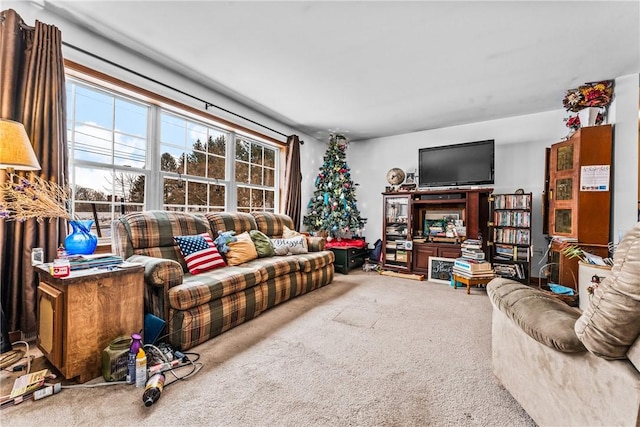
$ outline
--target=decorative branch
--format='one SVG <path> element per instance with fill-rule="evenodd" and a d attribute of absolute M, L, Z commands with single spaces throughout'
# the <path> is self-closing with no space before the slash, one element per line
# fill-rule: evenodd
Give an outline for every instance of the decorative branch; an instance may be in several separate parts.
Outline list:
<path fill-rule="evenodd" d="M 40 223 L 45 219 L 63 218 L 68 220 L 73 219 L 67 209 L 70 199 L 71 190 L 65 186 L 61 186 L 54 182 L 43 179 L 32 173 L 28 179 L 15 174 L 9 174 L 4 190 L 4 201 L 0 203 L 0 217 L 9 220 L 25 221 L 34 218 Z"/>

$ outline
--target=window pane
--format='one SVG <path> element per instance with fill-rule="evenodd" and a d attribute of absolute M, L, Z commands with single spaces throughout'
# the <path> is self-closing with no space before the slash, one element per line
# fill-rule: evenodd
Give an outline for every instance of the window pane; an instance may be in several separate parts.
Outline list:
<path fill-rule="evenodd" d="M 181 149 L 165 146 L 164 151 L 161 156 L 160 167 L 162 171 L 174 172 L 178 173 L 183 174 L 185 173 L 183 163 L 184 155 L 184 151 Z"/>
<path fill-rule="evenodd" d="M 262 146 L 256 145 L 257 144 L 252 144 L 251 149 L 251 162 L 254 164 L 263 165 L 263 163 Z"/>
<path fill-rule="evenodd" d="M 208 201 L 207 192 L 208 188 L 207 184 L 203 183 L 187 182 L 188 190 L 188 205 L 208 206 Z"/>
<path fill-rule="evenodd" d="M 239 160 L 245 161 L 249 161 L 249 154 L 250 144 L 247 142 L 243 140 L 238 138 L 237 140 L 236 138 L 236 159 Z"/>
<path fill-rule="evenodd" d="M 112 149 L 111 132 L 91 126 L 85 125 L 76 125 L 72 138 L 72 143 L 74 148 L 75 160 L 83 160 L 111 164 Z"/>
<path fill-rule="evenodd" d="M 171 179 L 165 178 L 163 185 L 163 203 L 166 205 L 181 205 L 181 206 L 185 204 L 185 183 L 175 179 Z"/>
<path fill-rule="evenodd" d="M 245 187 L 238 187 L 237 192 L 237 198 L 238 208 L 244 207 L 248 208 L 251 206 L 250 199 L 250 189 Z"/>
<path fill-rule="evenodd" d="M 270 212 L 274 212 L 274 207 L 275 209 L 274 202 L 275 195 L 274 191 L 269 190 L 265 190 L 265 210 Z"/>
<path fill-rule="evenodd" d="M 74 114 L 76 122 L 90 123 L 94 125 L 108 129 L 113 129 L 113 108 L 114 100 L 113 96 L 100 92 L 96 90 L 77 85 L 76 92 Z"/>
<path fill-rule="evenodd" d="M 114 145 L 114 164 L 121 166 L 144 168 L 146 163 L 146 140 L 116 133 L 114 136 L 116 141 Z"/>
<path fill-rule="evenodd" d="M 183 147 L 185 139 L 185 131 L 186 121 L 165 113 L 162 113 L 161 117 L 161 139 L 162 143 L 168 143 Z"/>
<path fill-rule="evenodd" d="M 273 187 L 275 184 L 275 177 L 274 170 L 265 168 L 264 171 L 264 185 Z"/>
<path fill-rule="evenodd" d="M 210 185 L 210 201 L 209 203 L 211 207 L 215 207 L 224 210 L 225 206 L 225 195 L 226 189 L 224 185 Z"/>
<path fill-rule="evenodd" d="M 119 99 L 115 99 L 115 130 L 127 134 L 144 138 L 146 138 L 147 130 L 147 117 L 148 107 Z"/>
<path fill-rule="evenodd" d="M 263 170 L 263 168 L 258 166 L 252 165 L 251 168 L 251 182 L 252 184 L 261 185 L 263 184 L 262 176 Z"/>
<path fill-rule="evenodd" d="M 194 151 L 187 154 L 187 173 L 188 175 L 205 177 L 206 171 L 206 154 L 202 152 Z"/>
<path fill-rule="evenodd" d="M 262 210 L 263 205 L 264 207 L 263 198 L 264 194 L 263 190 L 256 189 L 252 189 L 251 192 L 251 204 L 252 210 Z"/>
<path fill-rule="evenodd" d="M 275 150 L 270 149 L 266 147 L 264 149 L 264 165 L 268 167 L 274 168 L 275 166 Z"/>
<path fill-rule="evenodd" d="M 247 163 L 241 162 L 236 162 L 236 181 L 240 183 L 249 183 L 249 166 Z"/>
<path fill-rule="evenodd" d="M 208 152 L 212 154 L 218 155 L 224 157 L 226 156 L 226 135 L 215 131 L 211 129 L 210 136 L 208 142 Z"/>
<path fill-rule="evenodd" d="M 209 156 L 208 165 L 208 177 L 221 180 L 225 180 L 225 159 L 221 157 L 215 156 Z"/>

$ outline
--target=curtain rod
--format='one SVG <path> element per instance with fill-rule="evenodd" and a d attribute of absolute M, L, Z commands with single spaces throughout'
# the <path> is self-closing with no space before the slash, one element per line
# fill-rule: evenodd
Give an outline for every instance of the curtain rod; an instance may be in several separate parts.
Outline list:
<path fill-rule="evenodd" d="M 285 134 L 260 123 L 246 117 L 214 104 L 169 85 L 124 66 L 69 43 L 62 41 L 62 45 L 69 47 L 82 53 L 109 64 L 142 78 L 191 98 L 197 101 L 204 103 L 206 111 L 211 107 L 215 108 L 252 123 L 287 138 L 290 136 Z M 305 143 L 300 140 L 301 145 Z"/>

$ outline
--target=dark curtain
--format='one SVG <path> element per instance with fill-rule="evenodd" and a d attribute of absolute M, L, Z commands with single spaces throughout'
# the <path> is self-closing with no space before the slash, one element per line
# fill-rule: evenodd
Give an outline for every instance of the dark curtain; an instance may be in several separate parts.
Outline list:
<path fill-rule="evenodd" d="M 24 125 L 42 169 L 40 174 L 42 178 L 60 183 L 67 183 L 66 98 L 65 80 L 60 31 L 56 27 L 36 21 L 35 27 L 28 27 L 13 9 L 1 11 L 0 20 L 0 117 L 20 122 Z M 46 261 L 51 261 L 55 256 L 56 248 L 66 235 L 66 224 L 64 220 L 44 221 L 39 223 L 32 219 L 24 222 L 0 221 L 0 255 L 1 305 L 7 320 L 9 331 L 21 331 L 29 338 L 37 332 L 36 314 L 37 294 L 37 276 L 31 267 L 30 254 L 33 247 L 44 247 Z M 2 179 L 6 177 L 5 172 L 1 170 Z"/>
<path fill-rule="evenodd" d="M 285 190 L 284 201 L 285 213 L 292 218 L 297 230 L 299 231 L 301 215 L 301 185 L 302 179 L 300 163 L 300 147 L 301 143 L 297 135 L 290 135 L 287 141 L 287 155 L 285 175 Z"/>

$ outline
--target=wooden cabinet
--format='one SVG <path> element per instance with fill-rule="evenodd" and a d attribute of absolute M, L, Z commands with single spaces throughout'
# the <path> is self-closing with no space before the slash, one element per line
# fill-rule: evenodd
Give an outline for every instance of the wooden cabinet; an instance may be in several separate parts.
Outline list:
<path fill-rule="evenodd" d="M 582 127 L 567 140 L 552 145 L 550 150 L 547 175 L 549 183 L 547 203 L 548 207 L 548 224 L 547 231 L 552 241 L 549 254 L 550 272 L 549 281 L 577 290 L 578 259 L 569 259 L 562 255 L 560 245 L 564 240 L 577 245 L 587 251 L 603 257 L 608 256 L 607 244 L 610 239 L 610 222 L 611 196 L 610 179 L 612 159 L 612 125 Z"/>
<path fill-rule="evenodd" d="M 496 275 L 519 281 L 526 284 L 530 283 L 531 271 L 531 246 L 532 242 L 531 227 L 531 220 L 532 192 L 523 194 L 494 194 L 489 198 L 491 208 L 489 253 Z"/>
<path fill-rule="evenodd" d="M 411 271 L 411 244 L 407 245 L 406 242 L 411 239 L 411 232 L 410 197 L 408 193 L 402 194 L 383 194 L 383 199 L 384 219 L 382 260 L 384 268 L 399 271 Z"/>
<path fill-rule="evenodd" d="M 549 220 L 548 231 L 549 235 L 572 239 L 589 244 L 607 244 L 609 239 L 611 195 L 610 184 L 610 173 L 612 154 L 612 129 L 610 125 L 581 128 L 567 140 L 551 146 L 549 166 L 548 216 Z"/>
<path fill-rule="evenodd" d="M 102 352 L 112 340 L 120 336 L 143 330 L 144 302 L 144 266 L 135 266 L 113 270 L 88 270 L 74 271 L 67 278 L 56 278 L 51 275 L 46 264 L 35 268 L 41 280 L 38 289 L 38 329 L 37 344 L 49 361 L 68 379 L 78 377 L 79 382 L 85 382 L 101 375 Z"/>
<path fill-rule="evenodd" d="M 346 248 L 334 247 L 329 249 L 335 254 L 334 269 L 343 274 L 348 274 L 349 270 L 362 266 L 365 262 L 368 256 L 369 252 L 367 247 L 361 248 Z"/>
<path fill-rule="evenodd" d="M 454 258 L 459 258 L 461 255 L 461 248 L 459 244 L 443 243 L 415 243 L 413 250 L 414 259 L 413 264 L 413 272 L 428 274 L 429 260 L 430 257 Z"/>
<path fill-rule="evenodd" d="M 488 199 L 493 189 L 484 188 L 482 189 L 459 189 L 424 191 L 415 191 L 408 193 L 383 193 L 384 204 L 383 257 L 383 268 L 399 271 L 414 271 L 418 273 L 428 273 L 429 257 L 455 258 L 460 257 L 461 253 L 460 243 L 466 238 L 483 239 L 483 249 L 486 253 L 487 224 L 489 215 Z M 447 224 L 455 225 L 457 236 L 447 237 Z"/>
<path fill-rule="evenodd" d="M 560 284 L 578 291 L 578 270 L 579 260 L 576 258 L 568 258 L 561 253 L 562 242 L 552 241 L 549 252 L 549 274 L 548 281 L 554 283 Z M 608 245 L 598 245 L 580 244 L 580 247 L 586 251 L 599 256 L 604 257 L 608 256 Z M 580 298 L 584 297 L 581 294 Z"/>

